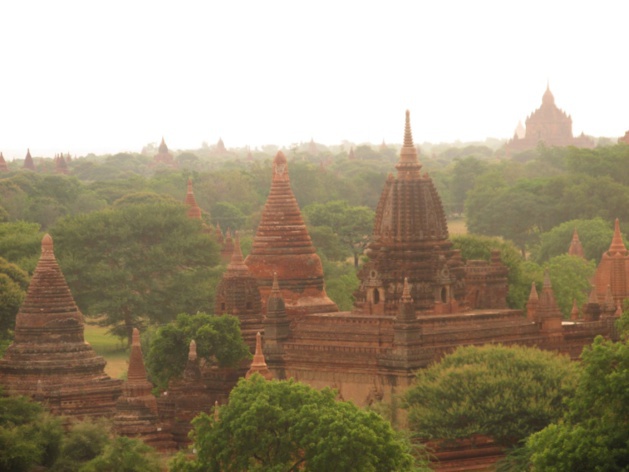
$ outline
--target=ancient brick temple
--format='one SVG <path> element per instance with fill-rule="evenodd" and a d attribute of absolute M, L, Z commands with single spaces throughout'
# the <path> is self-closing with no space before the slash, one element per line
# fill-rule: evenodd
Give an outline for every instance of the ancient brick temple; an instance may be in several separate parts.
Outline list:
<path fill-rule="evenodd" d="M 30 149 L 27 149 L 27 154 L 24 160 L 23 164 L 23 168 L 29 170 L 36 171 L 35 164 L 30 152 Z"/>
<path fill-rule="evenodd" d="M 84 325 L 83 316 L 76 305 L 54 255 L 52 238 L 46 234 L 42 240 L 42 252 L 24 300 L 17 315 L 14 340 L 0 360 L 0 385 L 9 393 L 29 396 L 45 403 L 53 413 L 79 417 L 98 416 L 113 416 L 116 399 L 121 395 L 121 381 L 112 379 L 104 373 L 105 360 L 96 354 L 92 348 L 84 339 Z"/>
<path fill-rule="evenodd" d="M 542 102 L 541 106 L 528 116 L 525 122 L 525 135 L 523 138 L 519 137 L 517 131 L 511 140 L 506 144 L 505 149 L 509 152 L 519 152 L 535 148 L 539 143 L 543 143 L 547 146 L 572 146 L 590 148 L 594 147 L 594 141 L 582 133 L 579 137 L 574 137 L 572 131 L 572 118 L 556 106 L 554 97 L 548 85 L 542 98 Z"/>
<path fill-rule="evenodd" d="M 582 347 L 598 334 L 611 335 L 610 324 L 601 318 L 564 323 L 556 306 L 549 279 L 545 282 L 541 298 L 535 293 L 537 304 L 529 319 L 520 311 L 506 308 L 507 270 L 496 250 L 489 261 L 463 261 L 459 251 L 452 249 L 441 201 L 430 177 L 422 172 L 407 113 L 403 145 L 397 165 L 397 176 L 388 176 L 378 204 L 372 242 L 368 248 L 369 260 L 359 273 L 360 283 L 354 308 L 351 312 L 339 312 L 326 296 L 320 261 L 316 255 L 291 189 L 286 159 L 281 152 L 274 159 L 271 189 L 251 251 L 245 262 L 259 287 L 263 305 L 264 350 L 267 366 L 276 378 L 294 378 L 316 387 L 332 386 L 338 389 L 340 397 L 364 406 L 380 399 L 389 400 L 409 386 L 417 369 L 424 367 L 460 345 L 496 342 L 537 346 L 578 356 Z"/>
<path fill-rule="evenodd" d="M 193 184 L 191 179 L 189 178 L 187 182 L 187 191 L 184 203 L 188 206 L 187 216 L 192 219 L 202 219 L 202 214 L 201 210 L 196 201 L 193 190 Z"/>
<path fill-rule="evenodd" d="M 578 233 L 575 227 L 573 234 L 571 242 L 568 251 L 569 255 L 577 256 L 583 258 L 585 258 L 584 250 L 579 238 Z"/>
<path fill-rule="evenodd" d="M 158 413 L 158 405 L 156 397 L 151 393 L 153 385 L 148 381 L 143 359 L 140 342 L 140 337 L 138 329 L 134 328 L 132 336 L 132 342 L 127 375 L 127 379 L 123 385 L 123 394 L 117 399 L 114 421 L 114 429 L 116 433 L 124 436 L 141 439 L 147 444 L 161 451 L 175 450 L 176 446 L 169 427 L 161 422 Z"/>
<path fill-rule="evenodd" d="M 177 167 L 177 163 L 174 159 L 173 155 L 170 152 L 165 142 L 164 138 L 162 138 L 161 142 L 158 148 L 158 153 L 154 156 L 153 161 L 154 165 L 161 165 L 169 167 Z"/>
<path fill-rule="evenodd" d="M 610 293 L 613 298 L 613 306 L 622 305 L 622 302 L 629 297 L 629 253 L 624 244 L 620 230 L 620 224 L 618 219 L 616 219 L 614 233 L 609 249 L 603 254 L 596 271 L 593 282 L 594 288 L 594 292 L 597 302 L 604 304 Z"/>
<path fill-rule="evenodd" d="M 263 304 L 265 304 L 271 290 L 273 278 L 275 273 L 281 282 L 280 286 L 289 314 L 321 313 L 338 311 L 338 307 L 326 294 L 323 279 L 323 268 L 309 235 L 298 205 L 291 188 L 286 157 L 280 150 L 273 161 L 273 174 L 271 187 L 253 243 L 252 249 L 245 262 L 258 284 Z"/>

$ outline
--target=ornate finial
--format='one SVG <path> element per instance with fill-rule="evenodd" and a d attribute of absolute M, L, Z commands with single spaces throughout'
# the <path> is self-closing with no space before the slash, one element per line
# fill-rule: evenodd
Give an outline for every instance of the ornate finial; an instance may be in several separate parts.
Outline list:
<path fill-rule="evenodd" d="M 406 110 L 405 126 L 404 137 L 404 147 L 414 147 L 411 128 L 410 123 L 410 111 Z"/>
<path fill-rule="evenodd" d="M 132 338 L 132 346 L 140 346 L 140 333 L 138 329 L 138 328 L 133 327 Z"/>
<path fill-rule="evenodd" d="M 279 292 L 279 285 L 278 281 L 277 272 L 274 272 L 273 275 L 272 291 L 275 292 Z"/>
<path fill-rule="evenodd" d="M 616 253 L 623 253 L 627 251 L 623 241 L 622 236 L 620 231 L 619 220 L 620 219 L 616 218 L 615 223 L 615 227 L 612 242 L 610 246 L 609 251 L 612 255 Z"/>
<path fill-rule="evenodd" d="M 287 164 L 287 160 L 285 156 L 281 150 L 277 152 L 277 153 L 273 161 L 273 180 L 287 180 L 288 174 Z"/>
<path fill-rule="evenodd" d="M 214 417 L 214 421 L 217 422 L 219 421 L 219 405 L 218 400 L 215 400 L 213 416 Z"/>
<path fill-rule="evenodd" d="M 234 249 L 232 253 L 231 262 L 232 265 L 237 265 L 244 264 L 244 259 L 243 257 L 239 239 L 239 235 L 238 231 L 234 231 Z"/>
<path fill-rule="evenodd" d="M 255 356 L 262 356 L 261 334 L 259 331 L 258 331 L 256 334 L 256 343 Z"/>
<path fill-rule="evenodd" d="M 197 348 L 195 340 L 191 340 L 189 347 L 188 360 L 193 361 L 197 360 Z"/>
<path fill-rule="evenodd" d="M 404 135 L 404 143 L 400 153 L 400 158 L 395 167 L 398 171 L 398 179 L 416 179 L 420 178 L 420 173 L 421 165 L 418 160 L 418 155 L 417 150 L 413 143 L 413 141 L 410 124 L 410 111 L 407 109 L 406 114 L 405 128 Z"/>
<path fill-rule="evenodd" d="M 50 258 L 54 259 L 53 242 L 53 240 L 51 236 L 47 233 L 43 236 L 41 246 L 42 248 L 42 252 L 41 257 L 44 258 Z"/>

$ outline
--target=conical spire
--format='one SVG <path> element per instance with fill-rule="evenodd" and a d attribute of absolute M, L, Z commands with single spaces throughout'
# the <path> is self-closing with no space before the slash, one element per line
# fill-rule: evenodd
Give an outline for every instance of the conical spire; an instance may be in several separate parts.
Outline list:
<path fill-rule="evenodd" d="M 554 97 L 550 89 L 549 84 L 549 80 L 547 83 L 547 88 L 542 98 L 542 104 L 545 105 L 554 105 L 555 102 Z"/>
<path fill-rule="evenodd" d="M 268 380 L 271 380 L 273 377 L 267 366 L 264 355 L 262 351 L 261 334 L 259 331 L 256 335 L 256 350 L 254 356 L 253 361 L 250 368 L 246 374 L 244 378 L 248 378 L 255 373 L 258 373 Z"/>
<path fill-rule="evenodd" d="M 187 186 L 187 192 L 185 200 L 185 204 L 189 206 L 187 213 L 187 217 L 194 219 L 201 219 L 201 210 L 197 203 L 194 195 L 193 188 L 192 179 L 188 177 Z"/>
<path fill-rule="evenodd" d="M 141 348 L 140 339 L 140 334 L 138 329 L 134 327 L 132 335 L 132 340 L 127 379 L 127 384 L 133 388 L 129 389 L 124 389 L 133 396 L 136 396 L 149 394 L 152 387 L 148 381 Z"/>
<path fill-rule="evenodd" d="M 619 222 L 619 218 L 616 218 L 613 238 L 608 252 L 612 255 L 617 253 L 626 254 L 627 250 L 624 244 L 620 230 Z"/>
<path fill-rule="evenodd" d="M 236 273 L 249 272 L 249 268 L 245 265 L 240 244 L 239 235 L 238 230 L 234 234 L 233 249 L 230 262 L 227 267 L 227 272 L 235 275 Z"/>
<path fill-rule="evenodd" d="M 561 313 L 558 307 L 552 287 L 548 269 L 545 269 L 542 292 L 539 298 L 539 302 L 537 310 L 537 315 L 542 318 L 559 317 L 561 318 Z"/>
<path fill-rule="evenodd" d="M 164 136 L 163 138 L 162 136 L 161 142 L 158 148 L 158 152 L 161 154 L 165 154 L 169 152 L 169 150 L 165 142 Z"/>
<path fill-rule="evenodd" d="M 400 153 L 400 158 L 395 167 L 398 171 L 398 179 L 416 179 L 420 178 L 420 173 L 421 165 L 418 159 L 417 150 L 414 145 L 412 135 L 410 123 L 410 111 L 406 110 L 406 115 L 404 137 L 404 143 Z"/>
<path fill-rule="evenodd" d="M 23 168 L 26 169 L 34 171 L 36 170 L 35 167 L 33 159 L 30 152 L 30 149 L 27 149 L 27 154 L 24 161 Z"/>
<path fill-rule="evenodd" d="M 537 313 L 537 309 L 539 304 L 539 298 L 535 282 L 532 282 L 531 286 L 531 290 L 529 296 L 526 306 L 527 312 L 527 319 L 532 320 L 536 317 Z"/>
<path fill-rule="evenodd" d="M 568 254 L 584 258 L 584 251 L 578 235 L 576 227 L 575 226 L 573 233 L 572 239 L 568 250 Z"/>
<path fill-rule="evenodd" d="M 191 340 L 189 347 L 188 360 L 192 361 L 196 361 L 197 357 L 197 348 L 195 340 Z"/>

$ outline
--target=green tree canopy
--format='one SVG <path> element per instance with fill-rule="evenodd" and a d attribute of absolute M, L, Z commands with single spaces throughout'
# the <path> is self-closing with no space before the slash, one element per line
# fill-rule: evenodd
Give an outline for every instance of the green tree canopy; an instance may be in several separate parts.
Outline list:
<path fill-rule="evenodd" d="M 315 203 L 304 207 L 303 211 L 309 223 L 314 226 L 326 226 L 332 229 L 338 236 L 340 241 L 350 250 L 354 257 L 354 264 L 357 268 L 359 257 L 365 248 L 373 229 L 375 213 L 370 208 L 362 206 L 351 206 L 345 201 L 337 200 L 324 203 Z"/>
<path fill-rule="evenodd" d="M 612 225 L 601 218 L 596 218 L 588 220 L 573 220 L 562 223 L 547 232 L 540 234 L 540 244 L 534 248 L 532 252 L 533 259 L 540 264 L 546 261 L 552 257 L 567 253 L 571 242 L 574 230 L 576 229 L 584 250 L 586 259 L 599 261 L 603 253 L 609 248 L 613 235 Z"/>
<path fill-rule="evenodd" d="M 16 265 L 9 263 L 0 256 L 0 339 L 6 339 L 10 337 L 10 332 L 14 329 L 16 316 L 27 291 L 29 280 L 28 274 Z"/>
<path fill-rule="evenodd" d="M 544 470 L 560 472 L 589 471 L 608 472 L 626 470 L 629 462 L 629 346 L 626 341 L 617 342 L 607 341 L 599 336 L 590 347 L 586 347 L 582 354 L 581 373 L 574 397 L 568 403 L 568 409 L 562 419 L 530 437 L 526 444 L 533 470 Z"/>
<path fill-rule="evenodd" d="M 109 326 L 112 333 L 131 340 L 132 329 L 148 322 L 164 323 L 173 319 L 177 313 L 186 312 L 209 311 L 213 309 L 213 287 L 218 275 L 213 269 L 219 261 L 218 248 L 213 237 L 202 232 L 200 222 L 188 218 L 183 204 L 154 203 L 150 204 L 128 205 L 63 219 L 52 230 L 55 242 L 55 252 L 75 299 L 85 315 L 102 316 L 102 325 Z"/>
<path fill-rule="evenodd" d="M 516 346 L 487 345 L 480 347 L 460 347 L 437 363 L 428 368 L 419 371 L 413 384 L 406 392 L 405 399 L 409 414 L 410 427 L 421 438 L 450 440 L 464 438 L 479 434 L 491 437 L 498 443 L 505 446 L 513 446 L 532 433 L 540 430 L 561 416 L 564 410 L 563 403 L 573 390 L 576 382 L 576 367 L 567 357 L 536 349 Z"/>
<path fill-rule="evenodd" d="M 108 443 L 100 455 L 85 464 L 80 468 L 80 472 L 162 472 L 164 469 L 155 450 L 138 439 L 134 439 L 122 436 L 118 436 Z"/>
<path fill-rule="evenodd" d="M 194 429 L 193 437 L 196 455 L 193 461 L 186 461 L 182 455 L 172 464 L 172 471 L 297 471 L 346 471 L 375 472 L 416 470 L 407 445 L 398 437 L 388 422 L 374 412 L 362 410 L 352 403 L 335 401 L 336 392 L 328 388 L 320 391 L 294 381 L 266 381 L 258 374 L 247 380 L 241 379 L 230 395 L 228 404 L 219 408 L 218 421 L 203 413 L 193 421 Z"/>
<path fill-rule="evenodd" d="M 238 319 L 230 315 L 214 316 L 203 313 L 192 315 L 182 313 L 177 316 L 176 320 L 158 328 L 155 333 L 150 336 L 150 344 L 146 352 L 146 366 L 151 378 L 158 386 L 165 388 L 171 378 L 181 375 L 186 365 L 190 341 L 195 340 L 197 347 L 197 356 L 209 362 L 216 362 L 221 366 L 234 366 L 242 360 L 250 357 L 249 349 L 242 338 Z"/>
<path fill-rule="evenodd" d="M 576 300 L 578 306 L 582 306 L 587 300 L 592 288 L 591 281 L 594 275 L 596 268 L 593 261 L 588 261 L 579 257 L 564 254 L 552 258 L 548 261 L 547 266 L 555 298 L 559 307 L 566 318 L 570 315 L 574 300 Z"/>
<path fill-rule="evenodd" d="M 211 213 L 211 220 L 216 226 L 217 222 L 223 230 L 231 229 L 233 231 L 241 229 L 244 225 L 246 220 L 246 216 L 242 212 L 237 206 L 228 202 L 218 202 L 212 206 Z"/>

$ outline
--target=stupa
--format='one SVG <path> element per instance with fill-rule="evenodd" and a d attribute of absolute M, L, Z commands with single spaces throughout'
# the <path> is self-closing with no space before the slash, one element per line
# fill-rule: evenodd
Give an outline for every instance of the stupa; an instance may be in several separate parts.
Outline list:
<path fill-rule="evenodd" d="M 29 149 L 28 150 L 24 160 L 23 167 L 25 169 L 33 171 L 36 171 L 35 165 Z"/>
<path fill-rule="evenodd" d="M 17 315 L 14 340 L 0 360 L 0 384 L 7 393 L 30 396 L 45 403 L 53 413 L 80 417 L 113 415 L 116 399 L 121 395 L 121 381 L 112 379 L 104 373 L 105 362 L 84 339 L 84 321 L 55 258 L 52 237 L 46 233 L 42 240 L 42 252 L 24 300 Z"/>
<path fill-rule="evenodd" d="M 296 315 L 308 313 L 335 312 L 339 310 L 334 302 L 329 299 L 325 291 L 321 261 L 311 240 L 290 184 L 287 159 L 280 150 L 273 160 L 273 174 L 270 192 L 263 210 L 260 223 L 253 242 L 252 249 L 245 262 L 258 284 L 263 304 L 267 300 L 271 291 L 274 274 L 277 274 L 288 315 Z"/>
<path fill-rule="evenodd" d="M 158 153 L 154 156 L 153 160 L 156 165 L 160 164 L 169 167 L 177 167 L 177 164 L 173 156 L 170 152 L 167 146 L 163 137 L 162 138 L 161 142 L 158 148 Z"/>
<path fill-rule="evenodd" d="M 568 254 L 571 255 L 583 258 L 585 258 L 584 250 L 579 238 L 578 233 L 575 227 L 573 234 L 571 242 L 568 250 Z"/>
<path fill-rule="evenodd" d="M 189 218 L 202 220 L 202 215 L 201 210 L 197 203 L 194 195 L 193 188 L 192 179 L 189 178 L 187 182 L 187 191 L 185 199 L 185 203 L 188 207 L 187 215 Z"/>
<path fill-rule="evenodd" d="M 8 166 L 6 162 L 2 153 L 1 151 L 0 153 L 0 172 L 8 172 L 9 170 Z"/>

